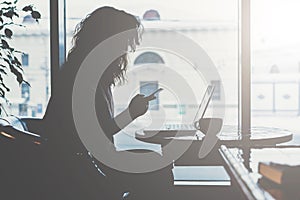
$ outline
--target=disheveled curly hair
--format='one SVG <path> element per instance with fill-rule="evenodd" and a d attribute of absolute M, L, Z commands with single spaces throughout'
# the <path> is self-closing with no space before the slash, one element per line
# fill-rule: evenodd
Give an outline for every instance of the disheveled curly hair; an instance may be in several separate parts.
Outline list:
<path fill-rule="evenodd" d="M 112 62 L 108 68 L 112 66 L 114 69 L 111 79 L 113 85 L 124 82 L 125 80 L 125 75 L 127 68 L 128 62 L 127 51 L 136 51 L 136 46 L 140 44 L 141 37 L 143 30 L 143 28 L 138 18 L 124 11 L 116 9 L 112 7 L 102 7 L 97 9 L 87 16 L 76 26 L 72 40 L 72 47 L 68 53 L 67 61 L 74 59 L 77 63 L 83 60 L 86 55 L 98 44 L 103 41 L 115 35 L 125 31 L 132 30 L 136 30 L 134 34 L 129 36 L 127 40 L 127 47 L 124 47 L 126 52 L 121 56 L 117 58 Z"/>

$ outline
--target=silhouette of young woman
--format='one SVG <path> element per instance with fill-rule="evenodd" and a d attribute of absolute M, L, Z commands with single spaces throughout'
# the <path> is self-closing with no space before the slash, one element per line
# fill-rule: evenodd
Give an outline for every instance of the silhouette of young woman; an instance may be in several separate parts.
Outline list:
<path fill-rule="evenodd" d="M 87 151 L 81 142 L 76 132 L 72 114 L 72 92 L 75 78 L 80 66 L 84 59 L 95 46 L 107 39 L 119 33 L 129 30 L 135 30 L 124 42 L 125 46 L 119 45 L 125 52 L 134 51 L 141 39 L 142 27 L 139 21 L 135 16 L 111 7 L 103 7 L 97 9 L 90 14 L 77 25 L 73 38 L 73 46 L 68 55 L 68 57 L 53 85 L 53 94 L 48 105 L 44 120 L 48 140 L 45 148 L 49 158 L 54 164 L 50 166 L 46 166 L 47 172 L 51 177 L 44 182 L 49 188 L 53 187 L 53 193 L 47 195 L 53 199 L 119 199 L 123 192 L 130 191 L 132 199 L 153 199 L 163 197 L 163 192 L 167 193 L 166 184 L 171 185 L 172 178 L 170 169 L 143 174 L 137 174 L 123 173 L 109 168 L 100 163 L 95 167 L 95 160 L 91 159 L 87 159 L 88 155 Z M 134 119 L 144 114 L 148 108 L 148 103 L 152 98 L 146 98 L 142 95 L 136 95 L 131 101 L 125 112 L 130 112 L 131 120 L 123 123 L 123 127 L 116 124 L 115 120 L 119 116 L 114 116 L 114 112 L 112 93 L 111 88 L 117 84 L 124 81 L 128 62 L 127 57 L 127 53 L 125 53 L 117 58 L 108 66 L 100 80 L 96 94 L 96 110 L 99 122 L 107 137 L 112 141 L 113 135 L 118 132 Z"/>

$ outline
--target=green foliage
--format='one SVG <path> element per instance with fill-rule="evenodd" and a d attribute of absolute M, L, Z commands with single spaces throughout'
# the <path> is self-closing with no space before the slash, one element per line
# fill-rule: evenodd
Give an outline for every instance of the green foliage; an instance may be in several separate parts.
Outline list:
<path fill-rule="evenodd" d="M 29 5 L 22 8 L 19 8 L 17 4 L 19 0 L 13 0 L 11 1 L 0 1 L 0 64 L 0 97 L 5 97 L 6 92 L 9 92 L 10 90 L 6 83 L 4 81 L 3 77 L 11 73 L 16 77 L 16 81 L 20 84 L 24 82 L 27 84 L 30 84 L 24 80 L 23 75 L 23 71 L 21 63 L 16 56 L 16 54 L 22 54 L 22 52 L 17 50 L 9 44 L 9 40 L 13 40 L 13 26 L 23 26 L 22 24 L 18 24 L 14 22 L 15 18 L 19 18 L 19 13 L 23 12 L 31 14 L 32 18 L 38 21 L 41 17 L 40 13 L 34 9 L 33 5 Z"/>

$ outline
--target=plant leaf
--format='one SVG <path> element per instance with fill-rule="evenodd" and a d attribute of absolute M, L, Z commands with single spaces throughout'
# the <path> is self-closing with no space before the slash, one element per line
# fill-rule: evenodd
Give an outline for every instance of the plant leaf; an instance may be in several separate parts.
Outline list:
<path fill-rule="evenodd" d="M 4 13 L 3 12 L 3 16 L 7 17 L 8 18 L 12 19 L 12 18 L 14 14 L 15 13 L 11 10 L 8 11 Z"/>
<path fill-rule="evenodd" d="M 10 29 L 6 28 L 4 31 L 4 32 L 6 36 L 6 37 L 11 39 L 11 38 L 13 34 L 13 33 Z"/>
<path fill-rule="evenodd" d="M 33 11 L 32 6 L 30 4 L 29 6 L 25 6 L 22 10 L 26 12 L 29 11 Z"/>
<path fill-rule="evenodd" d="M 2 4 L 11 5 L 12 3 L 13 2 L 9 2 L 5 1 L 0 4 Z"/>
<path fill-rule="evenodd" d="M 5 48 L 9 48 L 9 46 L 7 42 L 3 39 L 1 39 L 2 46 L 5 50 Z"/>
<path fill-rule="evenodd" d="M 5 88 L 8 93 L 10 90 L 4 83 L 3 83 L 0 84 Z"/>
<path fill-rule="evenodd" d="M 24 81 L 22 73 L 20 73 L 12 64 L 8 65 L 10 66 L 10 69 L 13 74 L 17 77 L 16 79 L 19 84 L 20 84 Z"/>
<path fill-rule="evenodd" d="M 32 11 L 31 14 L 33 19 L 40 19 L 41 18 L 41 14 L 37 11 Z"/>
<path fill-rule="evenodd" d="M 5 58 L 2 59 L 9 65 L 11 65 L 11 61 L 10 63 L 9 59 Z"/>
<path fill-rule="evenodd" d="M 0 89 L 0 95 L 1 97 L 5 97 L 5 92 L 1 87 Z"/>
<path fill-rule="evenodd" d="M 7 73 L 4 69 L 0 69 L 0 73 L 7 75 Z M 1 78 L 1 80 L 2 80 L 2 79 Z"/>
<path fill-rule="evenodd" d="M 30 88 L 31 87 L 30 83 L 24 80 L 23 79 L 23 83 L 27 84 Z"/>
<path fill-rule="evenodd" d="M 0 67 L 6 68 L 8 67 L 2 64 L 0 64 Z"/>
<path fill-rule="evenodd" d="M 20 17 L 18 16 L 20 15 L 15 12 L 12 13 L 17 17 Z"/>
<path fill-rule="evenodd" d="M 17 65 L 21 66 L 22 65 L 20 61 L 19 61 L 17 57 L 14 57 L 14 61 Z"/>

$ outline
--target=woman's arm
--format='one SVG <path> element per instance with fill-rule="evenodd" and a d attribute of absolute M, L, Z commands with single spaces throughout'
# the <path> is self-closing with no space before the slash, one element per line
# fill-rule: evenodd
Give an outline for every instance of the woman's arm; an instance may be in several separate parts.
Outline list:
<path fill-rule="evenodd" d="M 124 111 L 117 115 L 114 119 L 115 123 L 119 128 L 120 130 L 124 128 L 134 120 L 131 116 L 130 113 L 129 108 L 126 108 Z"/>
<path fill-rule="evenodd" d="M 129 104 L 128 108 L 115 117 L 112 117 L 109 108 L 108 104 L 109 104 L 105 98 L 99 99 L 98 100 L 99 106 L 96 106 L 98 111 L 99 115 L 98 119 L 101 126 L 107 137 L 111 139 L 112 140 L 113 135 L 117 133 L 124 128 L 134 120 L 138 117 L 144 114 L 145 114 L 148 109 L 148 105 L 150 100 L 153 100 L 148 98 L 143 95 L 138 94 L 133 98 Z"/>
<path fill-rule="evenodd" d="M 125 128 L 126 126 L 138 117 L 145 114 L 147 112 L 149 104 L 149 101 L 154 99 L 157 97 L 153 96 L 155 95 L 146 97 L 144 95 L 138 94 L 131 100 L 127 109 L 126 109 L 121 113 L 117 116 L 115 118 L 116 123 L 120 128 L 121 129 Z"/>

